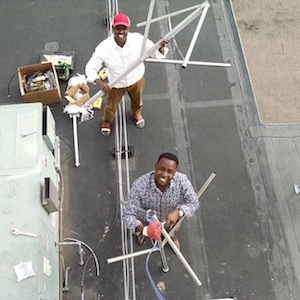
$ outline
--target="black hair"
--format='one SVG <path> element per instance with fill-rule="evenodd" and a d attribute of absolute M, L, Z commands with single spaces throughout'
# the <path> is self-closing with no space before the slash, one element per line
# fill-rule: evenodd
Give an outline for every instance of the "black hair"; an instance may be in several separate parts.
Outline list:
<path fill-rule="evenodd" d="M 159 162 L 162 158 L 166 158 L 174 161 L 177 165 L 178 167 L 179 162 L 178 157 L 175 155 L 171 153 L 169 153 L 165 152 L 167 153 L 163 153 L 159 156 L 158 161 Z"/>

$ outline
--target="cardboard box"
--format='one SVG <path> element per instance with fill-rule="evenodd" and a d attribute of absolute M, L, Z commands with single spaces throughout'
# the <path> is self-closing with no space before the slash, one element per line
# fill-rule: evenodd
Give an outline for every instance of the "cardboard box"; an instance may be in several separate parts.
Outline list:
<path fill-rule="evenodd" d="M 86 102 L 90 99 L 89 91 L 89 87 L 86 84 L 82 83 L 83 84 L 78 84 L 75 86 L 66 91 L 65 96 L 65 97 L 69 102 L 74 103 L 79 106 L 80 106 Z M 80 99 L 79 97 L 80 95 Z"/>
<path fill-rule="evenodd" d="M 33 102 L 41 102 L 45 105 L 47 105 L 61 102 L 61 95 L 59 83 L 57 75 L 55 68 L 52 63 L 42 63 L 38 64 L 20 67 L 18 69 L 18 75 L 20 92 L 24 102 L 30 103 Z M 43 74 L 48 71 L 50 71 L 54 74 L 51 77 L 51 82 L 53 86 L 49 89 L 45 88 L 41 88 L 37 91 L 28 91 L 28 81 L 31 75 L 35 73 L 35 72 Z"/>

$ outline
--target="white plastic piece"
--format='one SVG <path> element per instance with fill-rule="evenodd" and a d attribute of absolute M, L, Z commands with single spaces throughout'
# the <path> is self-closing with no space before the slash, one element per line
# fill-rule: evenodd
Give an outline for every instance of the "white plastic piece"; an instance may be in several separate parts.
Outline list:
<path fill-rule="evenodd" d="M 29 262 L 24 262 L 14 266 L 14 269 L 17 276 L 17 280 L 18 282 L 25 279 L 36 275 L 36 274 L 33 270 L 32 261 L 27 261 Z"/>
<path fill-rule="evenodd" d="M 295 193 L 298 194 L 300 193 L 300 184 L 296 183 L 295 182 L 294 187 Z"/>

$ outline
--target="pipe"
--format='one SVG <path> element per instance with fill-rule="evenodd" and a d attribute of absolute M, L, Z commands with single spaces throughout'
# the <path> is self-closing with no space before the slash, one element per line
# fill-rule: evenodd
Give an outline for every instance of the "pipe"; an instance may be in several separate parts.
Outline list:
<path fill-rule="evenodd" d="M 170 236 L 172 237 L 176 231 L 180 228 L 180 225 L 185 218 L 183 217 L 181 217 L 172 228 L 169 233 L 169 237 Z M 162 243 L 162 247 L 164 247 L 167 242 L 167 241 L 165 238 Z"/>
<path fill-rule="evenodd" d="M 124 140 L 125 154 L 125 161 L 127 188 L 127 195 L 130 190 L 130 180 L 129 167 L 128 144 L 127 125 L 126 114 L 125 101 L 122 101 L 122 108 L 121 113 L 122 111 L 123 127 Z M 129 262 L 127 260 L 126 265 L 126 266 L 128 270 L 128 274 L 130 269 L 131 271 L 132 293 L 131 298 L 133 299 L 131 300 L 136 300 L 136 296 L 135 275 L 135 270 L 134 259 L 131 259 L 130 263 L 130 267 L 128 266 Z M 128 246 L 127 242 L 128 232 L 126 227 L 125 227 L 123 222 L 121 222 L 122 226 L 121 224 L 122 230 L 124 235 L 123 236 L 126 243 L 126 251 L 124 248 L 123 254 L 128 252 Z M 122 201 L 124 201 L 123 189 L 122 188 L 122 193 L 120 196 L 120 216 L 122 219 L 123 212 L 123 208 Z M 131 234 L 129 239 L 130 245 L 130 251 L 133 252 L 133 241 L 132 236 Z M 130 299 L 129 291 L 128 290 L 128 295 L 126 299 L 126 300 Z M 129 280 L 129 273 L 128 275 L 128 282 Z"/>
<path fill-rule="evenodd" d="M 198 61 L 200 62 L 194 61 L 188 61 L 187 64 L 190 65 L 206 66 L 217 67 L 231 67 L 231 64 L 229 63 L 222 63 L 208 62 L 204 62 Z M 160 59 L 148 58 L 144 61 L 148 62 L 163 63 L 181 64 L 185 61 L 182 60 L 178 60 L 164 59 Z"/>
<path fill-rule="evenodd" d="M 81 243 L 79 243 L 79 251 L 78 251 L 80 259 L 79 260 L 79 265 L 84 265 L 83 255 L 84 253 L 83 249 L 81 245 Z"/>
<path fill-rule="evenodd" d="M 73 129 L 74 143 L 75 159 L 75 166 L 78 167 L 80 166 L 79 158 L 78 143 L 77 126 L 77 114 L 73 114 L 72 118 L 73 120 Z"/>
<path fill-rule="evenodd" d="M 118 112 L 116 113 L 115 122 L 115 157 L 117 164 L 117 178 L 118 186 L 119 198 L 123 199 L 122 198 L 123 196 L 122 177 L 122 168 L 121 164 L 122 150 L 122 128 L 123 130 L 122 122 L 122 118 L 121 105 L 119 105 L 118 108 Z M 123 261 L 123 272 L 124 282 L 123 280 L 125 299 L 129 298 L 129 290 L 127 282 L 129 277 L 128 272 L 129 269 L 126 261 Z M 123 233 L 121 241 L 122 243 L 122 253 L 126 252 L 125 251 L 125 246 L 126 240 L 124 236 L 125 232 L 123 227 L 123 223 L 121 223 L 121 232 Z M 122 100 L 120 104 L 125 102 L 124 101 L 124 97 L 122 97 Z M 122 214 L 121 212 L 120 210 L 120 214 Z"/>
<path fill-rule="evenodd" d="M 193 36 L 192 40 L 190 44 L 185 58 L 184 59 L 182 66 L 183 67 L 185 68 L 187 65 L 188 60 L 189 60 L 195 44 L 202 26 L 208 10 L 210 6 L 210 4 L 206 1 L 204 9 L 201 15 L 197 26 Z"/>
<path fill-rule="evenodd" d="M 69 245 L 78 245 L 79 249 L 78 252 L 80 257 L 79 262 L 80 265 L 83 265 L 84 263 L 83 258 L 83 254 L 84 252 L 82 248 L 81 242 L 77 241 L 79 242 L 75 241 L 77 242 L 58 242 L 58 243 L 56 242 L 55 244 L 60 246 Z"/>
<path fill-rule="evenodd" d="M 212 181 L 215 178 L 216 174 L 217 173 L 213 172 L 212 173 L 206 181 L 198 192 L 197 194 L 198 200 Z"/>
<path fill-rule="evenodd" d="M 150 22 L 152 17 L 155 1 L 156 0 L 151 0 L 151 1 L 148 12 L 147 20 L 146 24 L 143 38 L 143 42 L 141 50 L 141 54 L 140 55 L 142 56 L 145 50 L 145 47 L 149 32 L 150 26 Z"/>
<path fill-rule="evenodd" d="M 107 263 L 109 264 L 113 263 L 127 259 L 135 257 L 146 254 L 147 254 L 154 250 L 150 248 L 151 249 L 147 249 L 139 251 L 132 253 L 119 256 L 107 259 Z M 154 251 L 158 251 L 159 249 L 160 248 L 155 248 Z"/>
<path fill-rule="evenodd" d="M 176 16 L 183 13 L 193 10 L 194 10 L 201 6 L 201 4 L 200 4 L 187 8 L 162 16 L 155 18 L 150 21 L 150 24 L 160 21 L 161 21 L 170 17 Z M 145 26 L 146 22 L 146 21 L 136 24 L 138 25 L 135 26 L 140 27 Z"/>
<path fill-rule="evenodd" d="M 65 279 L 64 284 L 63 291 L 69 291 L 70 287 L 69 286 L 69 272 L 71 269 L 71 268 L 69 265 L 65 270 Z"/>
<path fill-rule="evenodd" d="M 176 246 L 166 230 L 163 228 L 162 227 L 162 232 L 163 236 L 167 239 L 167 241 L 175 253 L 187 271 L 191 276 L 198 286 L 201 286 L 202 284 L 201 282 L 195 273 L 186 260 L 182 254 Z"/>
<path fill-rule="evenodd" d="M 79 240 L 71 238 L 66 238 L 62 241 L 64 242 L 61 243 L 66 243 L 64 241 L 69 241 L 73 242 L 80 243 L 86 247 L 91 253 L 93 256 L 95 262 L 96 270 L 96 276 L 99 276 L 100 274 L 100 270 L 99 263 L 97 257 L 92 248 L 91 248 L 85 243 Z M 62 244 L 60 243 L 58 243 L 56 244 Z"/>

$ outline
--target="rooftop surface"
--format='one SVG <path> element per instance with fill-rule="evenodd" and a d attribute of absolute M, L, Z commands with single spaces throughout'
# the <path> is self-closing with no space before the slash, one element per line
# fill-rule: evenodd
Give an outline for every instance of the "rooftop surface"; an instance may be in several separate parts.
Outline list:
<path fill-rule="evenodd" d="M 259 30 L 255 33 L 247 31 L 245 12 L 253 13 L 245 1 L 237 0 L 233 2 L 235 13 L 230 1 L 212 1 L 191 57 L 192 61 L 215 62 L 230 62 L 230 67 L 189 66 L 183 69 L 181 65 L 146 63 L 146 67 L 143 116 L 147 119 L 145 129 L 138 129 L 129 119 L 127 124 L 128 144 L 134 148 L 134 155 L 129 160 L 129 172 L 131 181 L 153 168 L 159 154 L 166 151 L 177 153 L 180 162 L 179 170 L 188 175 L 197 192 L 213 171 L 217 175 L 200 199 L 201 206 L 194 218 L 185 220 L 179 232 L 182 253 L 202 282 L 202 287 L 197 287 L 169 246 L 165 248 L 170 270 L 162 273 L 159 253 L 152 254 L 149 267 L 155 283 L 160 286 L 166 299 L 212 299 L 231 298 L 252 300 L 277 300 L 300 299 L 299 278 L 299 197 L 294 190 L 294 183 L 300 180 L 300 164 L 299 111 L 294 115 L 294 105 L 284 105 L 271 117 L 265 108 L 277 102 L 279 93 L 274 92 L 273 97 L 266 97 L 271 92 L 261 88 L 275 86 L 283 91 L 276 83 L 288 79 L 287 86 L 300 78 L 283 76 L 277 71 L 278 81 L 271 76 L 275 72 L 270 67 L 274 61 L 279 66 L 279 60 L 272 59 L 263 43 L 266 39 Z M 70 290 L 64 293 L 64 300 L 80 299 L 80 283 L 84 278 L 85 299 L 124 299 L 123 263 L 107 264 L 107 259 L 122 254 L 120 210 L 117 165 L 114 158 L 115 136 L 103 137 L 98 129 L 102 110 L 96 111 L 93 119 L 78 125 L 80 168 L 74 165 L 73 129 L 71 119 L 62 111 L 67 103 L 64 98 L 61 103 L 50 106 L 56 121 L 57 133 L 61 140 L 61 163 L 64 177 L 63 218 L 63 238 L 79 239 L 94 249 L 100 264 L 100 277 L 95 276 L 95 266 L 90 258 L 83 267 L 78 264 L 78 255 L 70 249 L 64 251 L 65 266 L 70 266 Z M 85 65 L 98 43 L 109 34 L 105 24 L 107 5 L 104 1 L 26 1 L 0 1 L 0 19 L 2 44 L 0 51 L 2 71 L 0 75 L 0 105 L 22 103 L 17 80 L 13 75 L 19 67 L 38 63 L 40 52 L 46 50 L 75 52 L 75 73 L 83 74 Z M 145 256 L 139 256 L 135 261 L 136 299 L 156 299 L 145 271 Z M 129 15 L 132 23 L 131 31 L 144 31 L 135 24 L 147 20 L 148 3 L 126 0 L 119 3 L 119 11 Z M 197 24 L 195 20 L 172 40 L 168 58 L 181 59 L 179 50 L 185 54 Z M 158 16 L 198 4 L 195 0 L 166 2 L 157 0 L 153 16 Z M 169 30 L 167 24 L 152 25 L 148 36 L 155 42 Z M 284 8 L 293 8 L 294 0 L 290 6 L 275 1 L 271 8 L 287 13 Z M 265 58 L 255 53 L 253 40 L 264 50 Z M 293 109 L 293 115 L 279 120 L 284 113 L 284 108 Z M 148 248 L 152 245 L 148 242 L 139 248 L 134 242 L 134 251 Z M 63 96 L 66 89 L 66 82 L 60 81 L 60 88 Z M 173 28 L 183 18 L 175 16 L 172 20 Z M 290 58 L 281 58 L 285 63 L 279 70 L 283 71 Z M 125 97 L 125 111 L 129 112 L 129 99 Z M 289 38 L 294 38 L 295 50 L 298 42 L 296 32 Z M 258 77 L 260 67 L 265 70 L 265 76 Z M 95 86 L 91 86 L 91 94 L 98 92 Z M 289 45 L 282 40 L 281 45 Z M 289 36 L 283 33 L 280 38 Z"/>

